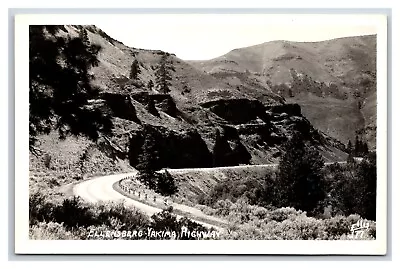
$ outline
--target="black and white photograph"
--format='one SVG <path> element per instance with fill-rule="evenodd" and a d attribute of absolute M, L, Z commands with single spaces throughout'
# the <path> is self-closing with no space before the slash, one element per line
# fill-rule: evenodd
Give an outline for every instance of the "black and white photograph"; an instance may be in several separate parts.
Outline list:
<path fill-rule="evenodd" d="M 157 253 L 222 253 L 304 254 L 370 254 L 381 255 L 386 253 L 386 93 L 386 17 L 382 15 L 266 14 L 106 14 L 100 15 L 33 15 L 16 17 L 16 111 L 24 121 L 15 123 L 21 131 L 21 162 L 30 159 L 16 171 L 16 197 L 22 197 L 16 205 L 16 243 L 22 252 L 58 252 L 62 246 L 69 247 L 68 253 L 90 250 L 74 245 L 88 243 L 102 247 L 101 253 L 114 253 L 118 242 L 123 248 L 123 253 L 150 253 L 154 245 Z M 55 243 L 55 248 L 32 247 Z"/>

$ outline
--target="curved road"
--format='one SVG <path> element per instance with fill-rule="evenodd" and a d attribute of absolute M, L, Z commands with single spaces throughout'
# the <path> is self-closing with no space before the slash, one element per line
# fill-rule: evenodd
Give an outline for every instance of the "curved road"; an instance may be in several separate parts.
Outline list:
<path fill-rule="evenodd" d="M 126 205 L 133 206 L 150 216 L 154 214 L 162 211 L 162 209 L 147 205 L 127 197 L 114 190 L 113 184 L 118 181 L 125 177 L 135 175 L 138 173 L 136 171 L 131 173 L 117 174 L 113 175 L 97 177 L 85 181 L 77 184 L 73 188 L 73 194 L 80 197 L 89 202 L 95 203 L 99 202 L 116 201 L 120 201 L 125 203 Z M 218 230 L 222 228 L 211 224 L 191 219 L 194 221 L 208 228 L 212 227 Z M 184 217 L 179 215 L 175 215 L 179 218 Z"/>
<path fill-rule="evenodd" d="M 126 204 L 135 207 L 149 215 L 153 215 L 155 213 L 161 212 L 162 210 L 139 202 L 128 198 L 113 189 L 113 184 L 123 178 L 127 176 L 136 175 L 137 171 L 132 173 L 118 174 L 93 178 L 77 184 L 74 186 L 73 191 L 74 195 L 80 196 L 80 197 L 89 202 L 96 203 L 96 202 L 117 201 L 122 201 Z"/>

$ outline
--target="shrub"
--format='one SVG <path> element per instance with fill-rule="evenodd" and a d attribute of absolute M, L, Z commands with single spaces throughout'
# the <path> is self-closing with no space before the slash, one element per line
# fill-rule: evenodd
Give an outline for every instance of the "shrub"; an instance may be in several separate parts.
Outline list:
<path fill-rule="evenodd" d="M 79 240 L 80 238 L 79 234 L 76 232 L 72 232 L 68 230 L 66 230 L 64 226 L 62 224 L 53 222 L 40 222 L 38 223 L 30 226 L 29 231 L 29 238 L 32 240 Z"/>
<path fill-rule="evenodd" d="M 230 211 L 230 209 L 233 203 L 229 200 L 220 200 L 215 204 L 214 209 L 215 207 L 215 212 L 216 214 L 221 216 L 225 216 L 229 215 Z"/>
<path fill-rule="evenodd" d="M 278 230 L 286 231 L 286 234 L 284 231 L 283 234 L 282 239 L 287 240 L 294 240 L 292 239 L 301 240 L 314 240 L 319 238 L 323 238 L 323 232 L 320 221 L 314 218 L 305 216 L 305 214 L 301 215 L 293 220 L 288 219 L 282 222 Z"/>
<path fill-rule="evenodd" d="M 157 231 L 165 230 L 168 231 L 173 232 L 171 231 L 179 232 L 179 223 L 175 215 L 171 214 L 171 212 L 167 210 L 163 210 L 162 212 L 155 214 L 151 216 L 152 222 L 150 226 L 152 228 Z M 155 239 L 157 238 L 152 238 Z"/>
<path fill-rule="evenodd" d="M 30 196 L 30 224 L 33 225 L 42 222 L 52 222 L 63 223 L 65 228 L 70 230 L 79 227 L 99 226 L 103 224 L 111 228 L 117 228 L 115 223 L 122 223 L 122 228 L 131 229 L 135 229 L 139 227 L 145 227 L 148 223 L 148 217 L 135 208 L 128 208 L 121 204 L 110 203 L 108 204 L 99 204 L 91 206 L 85 206 L 79 198 L 75 197 L 70 199 L 66 199 L 60 204 L 55 204 L 44 201 L 46 200 L 39 194 L 37 193 Z"/>
<path fill-rule="evenodd" d="M 201 225 L 188 219 L 189 218 L 184 217 L 178 220 L 176 216 L 172 214 L 172 207 L 159 213 L 155 214 L 151 217 L 152 221 L 149 227 L 157 231 L 166 231 L 170 232 L 171 236 L 156 238 L 152 237 L 148 239 L 168 239 L 172 238 L 172 232 L 175 232 L 175 235 L 180 236 L 183 227 L 186 227 L 190 231 L 197 231 L 199 232 L 204 231 L 208 231 L 208 229 Z M 191 237 L 185 234 L 184 234 L 178 239 L 189 240 L 193 240 L 197 238 Z"/>
<path fill-rule="evenodd" d="M 52 159 L 50 154 L 46 153 L 43 158 L 43 160 L 45 167 L 49 169 L 51 165 L 51 159 Z"/>
<path fill-rule="evenodd" d="M 169 196 L 174 194 L 178 192 L 178 187 L 177 187 L 174 179 L 170 173 L 165 169 L 164 173 L 161 173 L 157 175 L 157 187 L 156 192 L 160 194 L 165 196 Z"/>
<path fill-rule="evenodd" d="M 264 195 L 263 190 L 263 184 L 261 180 L 253 178 L 246 178 L 236 181 L 230 180 L 226 180 L 216 184 L 211 190 L 208 195 L 203 193 L 198 196 L 197 199 L 198 203 L 206 205 L 213 207 L 218 201 L 223 200 L 229 200 L 234 203 L 240 199 L 244 199 L 248 201 L 251 205 L 258 204 L 262 204 Z"/>
<path fill-rule="evenodd" d="M 83 227 L 87 227 L 91 225 L 96 225 L 100 224 L 98 219 L 94 215 L 92 211 L 91 211 L 89 207 L 83 205 L 81 201 L 78 197 L 74 197 L 71 199 L 65 199 L 62 204 L 54 207 L 53 212 L 51 219 L 59 223 L 63 223 L 68 228 L 79 227 L 79 226 Z"/>
<path fill-rule="evenodd" d="M 106 231 L 121 231 L 146 230 L 150 228 L 156 231 L 175 231 L 176 235 L 180 233 L 182 227 L 186 227 L 190 230 L 203 231 L 207 231 L 207 229 L 201 225 L 186 218 L 181 218 L 179 221 L 176 216 L 172 214 L 172 207 L 159 213 L 153 215 L 150 220 L 144 213 L 135 208 L 127 207 L 120 203 L 103 203 L 90 206 L 85 206 L 78 198 L 66 199 L 60 204 L 47 203 L 41 194 L 33 194 L 30 198 L 30 239 L 116 239 L 113 237 L 107 238 L 101 237 L 92 237 L 88 238 L 90 232 L 96 232 L 101 235 Z M 134 237 L 131 239 L 170 239 L 171 237 L 166 236 L 153 237 L 148 235 L 141 238 Z M 195 238 L 183 237 L 182 239 L 197 239 Z"/>
<path fill-rule="evenodd" d="M 121 203 L 110 203 L 106 204 L 101 204 L 93 207 L 94 214 L 100 223 L 117 230 L 121 229 L 126 230 L 134 230 L 146 227 L 149 223 L 149 219 L 144 213 L 133 207 L 128 207 Z"/>
<path fill-rule="evenodd" d="M 268 216 L 268 212 L 270 212 L 266 209 L 267 208 L 259 207 L 255 209 L 253 215 L 262 220 L 263 219 L 264 219 Z"/>
<path fill-rule="evenodd" d="M 359 215 L 351 215 L 347 217 L 341 216 L 337 216 L 334 218 L 324 219 L 319 219 L 312 217 L 308 217 L 305 212 L 300 211 L 293 208 L 288 208 L 269 209 L 257 206 L 247 204 L 245 200 L 239 200 L 239 203 L 233 203 L 229 208 L 229 215 L 225 217 L 229 220 L 229 228 L 223 232 L 221 239 L 244 239 L 249 240 L 253 239 L 274 240 L 347 240 L 351 239 L 351 225 L 356 224 L 360 217 Z M 376 228 L 376 224 L 372 221 L 368 221 L 370 227 L 361 239 L 363 240 L 375 238 Z M 220 211 L 228 205 L 223 201 L 219 201 L 216 205 L 221 207 L 214 209 L 218 216 L 222 216 Z"/>
<path fill-rule="evenodd" d="M 324 191 L 329 194 L 330 198 L 327 199 L 326 203 L 332 205 L 333 212 L 337 214 L 349 215 L 352 214 L 358 214 L 362 217 L 372 220 L 375 220 L 376 216 L 376 183 L 377 179 L 376 168 L 376 157 L 372 153 L 360 163 L 347 164 L 343 169 L 331 170 L 327 172 L 329 180 L 328 180 Z"/>
<path fill-rule="evenodd" d="M 326 231 L 329 235 L 329 239 L 338 239 L 344 234 L 349 234 L 350 232 L 351 225 L 356 222 L 350 222 L 346 217 L 340 216 L 336 216 L 336 217 L 324 220 L 323 223 L 324 223 L 324 227 Z"/>
<path fill-rule="evenodd" d="M 287 208 L 281 208 L 271 211 L 268 215 L 268 219 L 271 220 L 279 222 L 281 222 L 288 219 L 292 219 L 297 217 L 301 215 L 302 213 L 302 211 L 297 211 L 296 209 L 289 207 L 285 207 Z"/>
<path fill-rule="evenodd" d="M 30 225 L 33 225 L 39 223 L 39 222 L 50 221 L 53 214 L 54 206 L 53 204 L 47 202 L 43 196 L 39 193 L 35 193 L 29 196 L 29 221 Z"/>
<path fill-rule="evenodd" d="M 203 232 L 201 231 L 205 232 L 209 230 L 208 229 L 201 225 L 185 217 L 182 217 L 178 222 L 179 232 L 181 231 L 183 227 L 188 228 L 186 229 L 190 231 Z M 194 240 L 197 238 L 191 237 L 187 236 L 189 235 L 184 234 L 183 235 L 180 239 L 187 240 Z"/>

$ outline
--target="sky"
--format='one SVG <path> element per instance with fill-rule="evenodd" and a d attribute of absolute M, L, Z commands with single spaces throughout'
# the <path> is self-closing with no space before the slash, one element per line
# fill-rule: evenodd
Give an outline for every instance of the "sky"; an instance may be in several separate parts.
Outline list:
<path fill-rule="evenodd" d="M 309 42 L 326 40 L 340 37 L 376 34 L 376 17 L 369 15 L 288 15 L 240 14 L 225 15 L 217 14 L 135 14 L 133 15 L 121 15 L 97 19 L 92 22 L 112 37 L 131 47 L 146 49 L 157 49 L 173 53 L 183 60 L 205 60 L 214 58 L 227 53 L 233 49 L 255 45 L 274 40 L 301 41 Z"/>

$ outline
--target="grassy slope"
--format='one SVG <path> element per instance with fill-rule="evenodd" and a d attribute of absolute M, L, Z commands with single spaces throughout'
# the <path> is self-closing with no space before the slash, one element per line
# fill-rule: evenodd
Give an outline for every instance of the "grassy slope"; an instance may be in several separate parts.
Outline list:
<path fill-rule="evenodd" d="M 359 109 L 357 109 L 357 103 L 352 99 L 344 101 L 329 97 L 325 98 L 320 98 L 314 95 L 306 94 L 298 97 L 287 99 L 288 103 L 297 103 L 302 107 L 302 112 L 309 121 L 320 130 L 325 133 L 340 140 L 342 143 L 346 143 L 349 139 L 354 140 L 357 130 L 364 128 L 365 124 L 364 118 Z"/>
<path fill-rule="evenodd" d="M 169 171 L 176 181 L 179 189 L 179 197 L 182 198 L 191 205 L 197 204 L 198 195 L 202 193 L 207 193 L 218 183 L 225 180 L 237 180 L 245 178 L 249 179 L 253 178 L 257 179 L 266 177 L 267 174 L 271 174 L 275 168 L 267 167 L 248 167 L 244 166 L 236 169 L 224 168 L 220 168 L 216 170 L 193 170 L 185 172 L 170 170 Z"/>
<path fill-rule="evenodd" d="M 361 70 L 375 72 L 376 50 L 375 52 L 376 40 L 376 36 L 361 36 L 359 37 L 353 37 L 336 39 L 319 42 L 303 42 L 273 41 L 249 47 L 237 49 L 217 58 L 206 61 L 188 61 L 194 66 L 209 73 L 217 73 L 223 70 L 244 73 L 247 69 L 248 71 L 269 77 L 274 84 L 285 83 L 291 79 L 289 69 L 293 68 L 302 73 L 308 74 L 315 79 L 319 81 L 330 82 L 338 82 L 342 80 L 354 80 L 354 75 L 360 75 Z"/>
<path fill-rule="evenodd" d="M 243 86 L 243 91 L 248 91 L 250 81 L 257 84 L 267 92 L 271 92 L 265 81 L 270 80 L 273 84 L 290 83 L 292 79 L 289 71 L 291 67 L 299 73 L 307 74 L 317 81 L 337 84 L 340 90 L 346 92 L 351 96 L 353 92 L 367 92 L 367 96 L 373 96 L 375 87 L 364 89 L 360 83 L 364 79 L 375 81 L 374 74 L 376 72 L 376 36 L 361 36 L 330 40 L 321 42 L 297 42 L 277 41 L 269 42 L 254 46 L 234 50 L 220 57 L 206 61 L 189 61 L 192 65 L 215 76 L 223 78 L 231 83 Z M 288 101 L 301 104 L 305 115 L 320 130 L 346 143 L 349 138 L 354 138 L 356 131 L 366 126 L 375 127 L 374 120 L 376 116 L 376 99 L 370 97 L 366 99 L 367 104 L 362 111 L 366 118 L 365 125 L 363 116 L 357 109 L 357 103 L 351 99 L 343 101 L 313 97 L 306 94 Z M 375 145 L 373 134 L 370 134 L 370 145 Z"/>
<path fill-rule="evenodd" d="M 40 192 L 52 197 L 55 200 L 61 200 L 71 194 L 71 188 L 72 184 L 89 177 L 98 175 L 111 174 L 121 172 L 130 172 L 132 169 L 127 162 L 116 159 L 114 160 L 101 151 L 97 147 L 92 147 L 93 143 L 85 138 L 81 137 L 68 137 L 65 141 L 59 140 L 57 133 L 54 132 L 49 135 L 40 136 L 39 139 L 41 153 L 38 157 L 30 153 L 30 169 L 29 187 L 30 193 Z M 89 149 L 89 157 L 81 166 L 79 161 L 86 148 Z M 45 166 L 45 160 L 48 155 L 50 159 L 49 166 Z"/>
<path fill-rule="evenodd" d="M 102 87 L 104 91 L 111 91 L 110 86 L 115 86 L 110 84 L 110 78 L 115 77 L 128 77 L 133 59 L 132 53 L 136 54 L 135 58 L 139 61 L 141 68 L 141 74 L 139 74 L 139 78 L 146 86 L 149 80 L 155 81 L 154 71 L 162 56 L 162 52 L 142 49 L 130 48 L 120 43 L 116 42 L 111 43 L 96 33 L 88 31 L 90 41 L 101 46 L 102 50 L 99 54 L 100 63 L 98 67 L 94 67 L 92 70 L 96 77 L 95 82 L 98 86 Z M 172 62 L 176 70 L 173 75 L 172 85 L 170 94 L 178 104 L 183 103 L 193 105 L 210 99 L 209 92 L 224 90 L 224 93 L 229 93 L 229 97 L 236 97 L 241 98 L 246 96 L 224 82 L 208 74 L 193 67 L 182 60 L 171 54 L 169 58 Z M 181 93 L 185 84 L 192 90 L 189 94 L 183 95 Z"/>
<path fill-rule="evenodd" d="M 376 141 L 376 136 L 377 116 L 376 118 L 377 112 L 377 94 L 376 92 L 372 92 L 365 100 L 364 105 L 361 110 L 361 114 L 362 113 L 365 120 L 365 128 L 363 132 L 363 134 L 367 139 L 367 141 Z M 369 148 L 371 149 L 375 149 L 376 145 L 375 143 L 369 143 Z"/>

